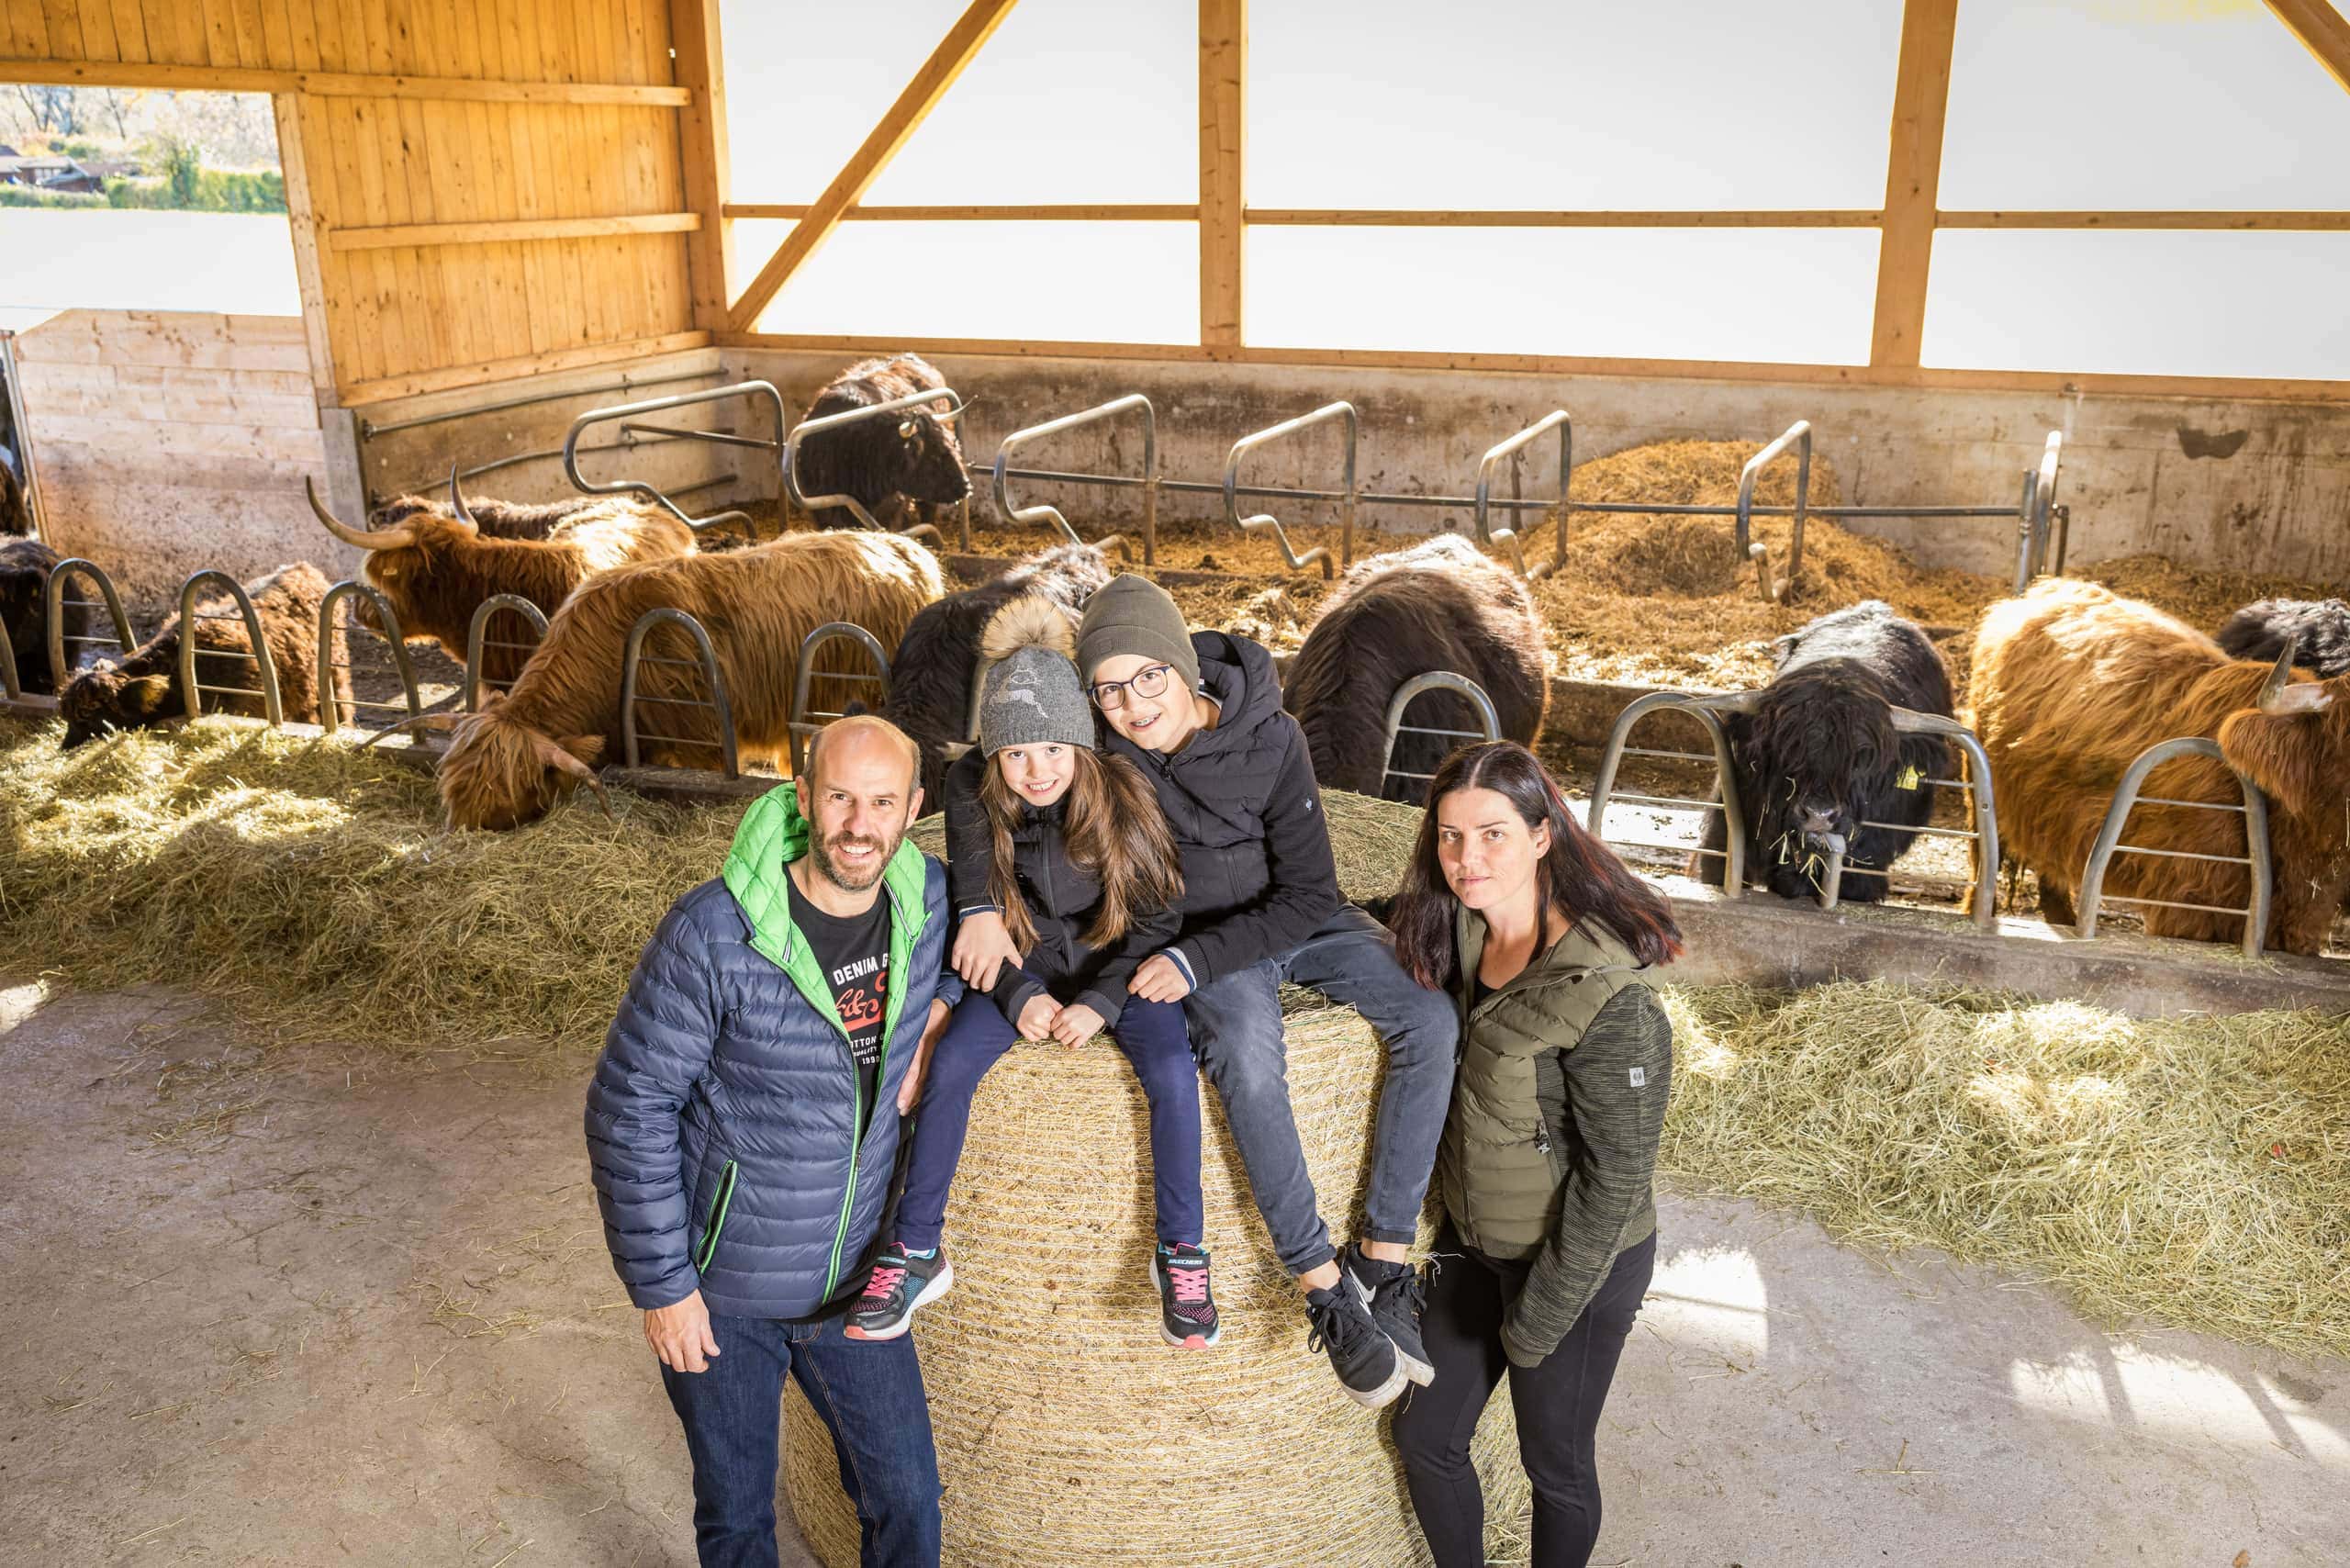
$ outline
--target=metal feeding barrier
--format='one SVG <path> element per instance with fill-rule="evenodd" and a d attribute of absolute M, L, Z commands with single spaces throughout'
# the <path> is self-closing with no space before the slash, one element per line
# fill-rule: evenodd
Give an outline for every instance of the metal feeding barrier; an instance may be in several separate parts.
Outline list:
<path fill-rule="evenodd" d="M 2272 895 L 2272 872 L 2264 793 L 2251 779 L 2229 764 L 2216 741 L 2202 737 L 2180 737 L 2156 744 L 2139 755 L 2121 778 L 2087 859 L 2076 901 L 2076 931 L 2082 939 L 2095 938 L 2102 903 L 2182 909 L 2245 918 L 2243 948 L 2247 957 L 2258 957 L 2263 949 Z M 2104 893 L 2103 883 L 2113 857 L 2124 853 L 2165 858 L 2246 866 L 2250 882 L 2248 905 L 2239 908 Z M 2226 856 L 2120 843 L 2131 810 L 2143 803 L 2241 814 L 2245 821 L 2246 854 Z M 2202 756 L 2221 762 L 2236 780 L 2241 804 L 2143 796 L 2140 790 L 2154 767 L 2184 756 Z"/>
<path fill-rule="evenodd" d="M 201 650 L 204 657 L 255 665 L 265 722 L 273 728 L 284 725 L 284 716 L 278 675 L 258 613 L 244 588 L 225 571 L 205 568 L 189 576 L 178 594 L 179 643 L 178 667 L 185 700 L 185 716 L 191 722 L 200 715 L 202 694 L 248 698 L 257 694 L 252 688 L 199 686 L 197 668 L 198 651 L 196 625 L 200 622 L 241 622 L 249 640 L 249 650 L 209 648 Z M 197 610 L 197 590 L 208 581 L 224 588 L 235 605 L 235 613 Z M 325 689 L 321 689 L 321 706 L 332 706 Z"/>
<path fill-rule="evenodd" d="M 346 600 L 364 598 L 371 603 L 378 618 L 379 639 L 388 644 L 403 692 L 403 702 L 396 702 L 352 697 L 352 722 L 357 723 L 362 711 L 372 710 L 401 713 L 408 722 L 422 717 L 422 706 L 417 678 L 395 610 L 383 594 L 369 584 L 349 578 L 333 584 L 322 599 L 318 624 L 318 647 L 320 723 L 325 734 L 337 734 L 342 702 L 332 698 L 334 673 L 339 670 L 357 676 L 355 661 L 334 662 L 332 653 L 336 609 Z M 353 614 L 345 628 L 345 647 L 349 650 L 351 637 L 365 630 Z"/>
<path fill-rule="evenodd" d="M 1325 581 L 1334 577 L 1336 564 L 1351 565 L 1355 524 L 1360 496 L 1357 484 L 1360 424 L 1358 412 L 1350 403 L 1342 400 L 1329 403 L 1311 412 L 1245 436 L 1234 443 L 1227 455 L 1222 489 L 1225 519 L 1246 533 L 1270 530 L 1289 569 L 1297 570 L 1319 563 Z M 1242 517 L 1237 507 L 1237 476 L 1242 459 L 1249 452 L 1336 419 L 1344 426 L 1343 489 L 1335 495 L 1341 507 L 1341 553 L 1335 560 L 1326 547 L 1315 546 L 1300 556 L 1294 550 L 1281 521 L 1269 512 Z"/>
<path fill-rule="evenodd" d="M 1411 678 L 1396 690 L 1386 709 L 1379 792 L 1383 797 L 1389 779 L 1409 779 L 1427 785 L 1436 775 L 1393 767 L 1393 755 L 1399 735 L 1407 734 L 1472 742 L 1491 742 L 1500 739 L 1500 722 L 1489 695 L 1469 678 L 1449 670 L 1425 673 Z M 1441 691 L 1455 693 L 1471 703 L 1481 728 L 1468 731 L 1420 725 L 1406 725 L 1403 721 L 1411 703 L 1426 694 Z"/>
<path fill-rule="evenodd" d="M 469 622 L 463 699 L 465 712 L 479 712 L 483 689 L 503 692 L 510 689 L 513 680 L 493 681 L 484 678 L 484 655 L 488 648 L 528 654 L 535 650 L 547 633 L 547 618 L 533 602 L 516 595 L 500 593 L 490 597 L 476 609 Z M 533 629 L 530 643 L 492 640 L 487 633 L 494 618 L 502 613 L 519 616 Z"/>
<path fill-rule="evenodd" d="M 862 651 L 874 668 L 871 673 L 823 672 L 824 679 L 876 687 L 873 705 L 876 709 L 888 696 L 890 669 L 888 655 L 869 630 L 851 622 L 834 622 L 817 627 L 803 639 L 797 655 L 789 722 L 791 764 L 795 777 L 804 774 L 806 752 L 814 735 L 832 721 L 846 716 L 844 711 L 811 711 L 816 655 L 827 644 L 843 641 Z"/>
<path fill-rule="evenodd" d="M 1009 457 L 1018 447 L 1136 410 L 1140 411 L 1143 435 L 1139 485 L 1143 493 L 1142 534 L 1146 565 L 1156 564 L 1156 535 L 1159 477 L 1158 473 L 1155 410 L 1147 396 L 1135 392 L 1084 410 L 1009 433 L 1001 439 L 991 471 L 993 501 L 1001 516 L 1013 523 L 1041 522 L 1056 527 L 1069 543 L 1085 543 L 1058 508 L 1045 502 L 1020 509 L 1012 501 L 1007 487 Z M 1114 546 L 1129 563 L 1135 558 L 1132 546 L 1122 535 L 1112 533 L 1093 542 L 1093 547 L 1105 551 Z M 967 516 L 964 546 L 968 549 Z"/>
<path fill-rule="evenodd" d="M 623 764 L 632 769 L 641 767 L 640 737 L 664 742 L 669 745 L 715 751 L 720 755 L 722 776 L 730 781 L 740 778 L 735 730 L 725 684 L 710 636 L 698 620 L 683 610 L 663 606 L 644 612 L 632 626 L 624 650 L 621 708 Z M 701 708 L 712 712 L 717 739 L 708 740 L 671 732 L 641 730 L 636 711 L 640 702 L 676 709 Z M 646 696 L 640 693 L 641 666 L 645 664 L 698 670 L 706 679 L 710 699 Z M 688 660 L 647 654 L 643 646 L 651 632 L 666 624 L 679 627 L 692 641 L 696 656 Z"/>
<path fill-rule="evenodd" d="M 111 577 L 94 562 L 78 556 L 60 560 L 50 570 L 45 585 L 45 610 L 49 658 L 53 686 L 62 695 L 78 662 L 82 649 L 112 644 L 124 657 L 136 646 L 136 639 Z M 111 638 L 65 633 L 64 609 L 106 610 L 115 633 Z M 65 598 L 67 579 L 78 574 L 97 586 L 99 599 Z"/>
<path fill-rule="evenodd" d="M 1520 576 L 1530 581 L 1564 569 L 1568 539 L 1567 509 L 1572 462 L 1572 434 L 1570 412 L 1558 409 L 1488 450 L 1481 460 L 1475 493 L 1473 523 L 1478 539 L 1486 543 L 1507 543 Z M 1555 427 L 1560 431 L 1559 481 L 1553 558 L 1528 568 L 1519 532 L 1516 527 L 1492 528 L 1487 518 L 1494 501 L 1491 493 L 1494 469 L 1503 459 L 1513 456 Z"/>
<path fill-rule="evenodd" d="M 782 459 L 785 493 L 790 501 L 808 512 L 825 506 L 847 510 L 866 528 L 880 531 L 883 527 L 856 498 L 843 493 L 809 497 L 800 487 L 799 455 L 807 437 L 862 422 L 904 414 L 946 400 L 951 408 L 944 417 L 953 419 L 959 433 L 963 399 L 950 387 L 931 388 L 880 403 L 802 420 L 785 440 Z M 911 537 L 926 537 L 943 547 L 943 538 L 934 524 L 920 521 L 896 532 Z M 963 540 L 968 545 L 968 494 L 964 500 Z M 901 431 L 912 420 L 901 420 Z"/>
<path fill-rule="evenodd" d="M 1601 756 L 1587 812 L 1588 832 L 1603 841 L 1633 847 L 1725 859 L 1722 890 L 1726 899 L 1741 898 L 1744 886 L 1745 818 L 1733 784 L 1734 769 L 1729 740 L 1719 714 L 1699 695 L 1669 691 L 1650 693 L 1634 700 L 1618 716 Z M 1725 849 L 1718 850 L 1647 840 L 1610 839 L 1606 831 L 1606 814 L 1610 804 L 1617 801 L 1662 808 L 1695 807 L 1702 812 L 1719 812 L 1725 819 Z M 1628 755 L 1660 759 L 1714 764 L 1718 799 L 1711 801 L 1617 791 L 1615 786 L 1622 757 Z M 1668 710 L 1686 715 L 1705 728 L 1714 749 L 1711 755 L 1629 746 L 1628 739 L 1637 723 L 1651 714 Z"/>
<path fill-rule="evenodd" d="M 1628 706 L 1612 730 L 1595 781 L 1589 819 L 1594 835 L 1604 836 L 1605 812 L 1613 800 L 1661 807 L 1693 807 L 1724 813 L 1727 843 L 1725 850 L 1622 839 L 1628 846 L 1689 853 L 1726 860 L 1724 894 L 1736 898 L 1742 890 L 1746 812 L 1736 788 L 1732 752 L 1722 716 L 1750 711 L 1759 691 L 1707 695 L 1652 693 Z M 1974 844 L 1971 919 L 1985 933 L 1997 931 L 1996 885 L 1999 856 L 1996 812 L 1987 756 L 1975 734 L 1953 718 L 1896 707 L 1889 710 L 1896 733 L 1939 737 L 1958 746 L 1968 761 L 1969 778 L 1921 778 L 1919 784 L 1964 790 L 1970 796 L 1973 828 L 1962 829 L 1862 820 L 1861 827 L 1967 840 Z M 1615 783 L 1622 756 L 1627 756 L 1714 764 L 1718 801 L 1617 792 Z M 1714 745 L 1713 755 L 1629 747 L 1630 729 L 1642 718 L 1662 708 L 1686 713 L 1704 724 Z M 1829 853 L 1818 888 L 1822 909 L 1834 910 L 1840 902 L 1841 880 L 1848 876 L 1890 879 L 1893 868 L 1849 866 L 1842 849 Z"/>
<path fill-rule="evenodd" d="M 601 483 L 588 482 L 577 466 L 581 433 L 602 423 L 620 422 L 623 446 L 650 433 L 663 439 L 770 451 L 783 460 L 788 418 L 780 394 L 770 383 L 756 380 L 588 410 L 573 420 L 561 448 L 565 476 L 584 494 L 634 494 L 654 501 L 699 532 L 733 521 L 751 528 L 750 515 L 741 510 L 722 511 L 700 519 L 688 515 L 663 490 L 642 479 L 619 478 Z M 654 414 L 744 398 L 767 414 L 773 440 L 763 440 L 725 431 L 679 429 L 634 423 Z"/>
<path fill-rule="evenodd" d="M 1053 521 L 1036 509 L 1014 510 L 1003 492 L 1006 479 L 1144 490 L 1147 559 L 1155 564 L 1158 502 L 1163 494 L 1222 496 L 1225 521 L 1246 532 L 1270 530 L 1289 570 L 1322 566 L 1326 578 L 1353 563 L 1356 523 L 1361 506 L 1462 509 L 1480 543 L 1505 547 L 1520 576 L 1534 580 L 1563 570 L 1572 512 L 1703 516 L 1730 518 L 1738 558 L 1755 562 L 1758 588 L 1766 599 L 1778 603 L 1801 574 L 1806 525 L 1810 519 L 2006 519 L 2014 521 L 2020 541 L 2016 589 L 2020 593 L 2034 575 L 2064 569 L 2068 515 L 2054 500 L 2063 437 L 2051 431 L 2037 469 L 2026 471 L 2020 501 L 2006 505 L 1813 505 L 1809 482 L 1815 434 L 1807 420 L 1796 421 L 1746 462 L 1735 503 L 1577 501 L 1572 497 L 1572 432 L 1569 411 L 1555 409 L 1483 453 L 1473 496 L 1370 492 L 1359 487 L 1360 420 L 1352 404 L 1341 400 L 1243 437 L 1229 450 L 1221 484 L 1169 477 L 1155 472 L 1155 418 L 1147 411 L 1145 475 L 1013 467 L 1005 446 L 1131 407 L 1151 408 L 1143 393 L 1132 393 L 1105 405 L 1021 431 L 1002 445 L 992 464 L 969 464 L 970 473 L 993 476 L 998 508 L 1012 521 Z M 1332 420 L 1345 424 L 1341 489 L 1239 483 L 1240 462 L 1249 452 Z M 1237 502 L 1242 498 L 1337 504 L 1341 510 L 1339 547 L 1335 556 L 1324 547 L 1298 553 L 1281 522 L 1271 512 L 1243 516 Z M 1555 429 L 1560 437 L 1559 492 L 1548 497 L 1494 495 L 1497 468 Z M 1554 513 L 1557 530 L 1547 561 L 1528 562 L 1521 527 L 1496 525 L 1494 513 Z M 1753 498 L 1762 471 L 1792 451 L 1797 462 L 1796 498 L 1791 505 L 1762 504 Z M 1766 547 L 1751 536 L 1754 518 L 1788 517 L 1794 521 L 1785 571 L 1774 570 Z"/>

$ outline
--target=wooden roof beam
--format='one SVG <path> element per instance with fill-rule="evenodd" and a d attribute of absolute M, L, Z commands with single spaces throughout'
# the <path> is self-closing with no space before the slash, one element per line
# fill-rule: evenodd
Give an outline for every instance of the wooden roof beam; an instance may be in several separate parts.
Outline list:
<path fill-rule="evenodd" d="M 1954 40 L 1957 0 L 1906 0 L 1899 46 L 1869 363 L 1880 366 L 1918 366 L 1939 192 L 1939 179 Z"/>
<path fill-rule="evenodd" d="M 1008 15 L 1016 0 L 974 0 L 934 50 L 876 127 L 755 276 L 731 311 L 731 326 L 737 331 L 749 330 L 790 275 L 827 240 L 847 209 L 856 205 Z"/>
<path fill-rule="evenodd" d="M 2284 23 L 2344 90 L 2350 90 L 2350 20 L 2326 0 L 2266 0 L 2269 9 Z"/>

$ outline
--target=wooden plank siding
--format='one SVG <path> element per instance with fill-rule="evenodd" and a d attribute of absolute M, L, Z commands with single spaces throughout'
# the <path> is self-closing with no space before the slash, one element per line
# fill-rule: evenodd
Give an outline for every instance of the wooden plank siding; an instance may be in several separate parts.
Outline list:
<path fill-rule="evenodd" d="M 78 8 L 41 0 L 0 0 L 0 79 L 273 93 L 303 230 L 297 268 L 331 380 L 318 395 L 346 407 L 388 389 L 516 376 L 678 341 L 696 327 L 688 252 L 701 223 L 718 221 L 711 190 L 696 204 L 681 163 L 678 122 L 696 95 L 672 77 L 670 0 L 81 0 Z"/>
<path fill-rule="evenodd" d="M 69 309 L 16 337 L 30 442 L 41 472 L 47 537 L 62 553 L 85 554 L 108 566 L 134 607 L 159 608 L 190 571 L 217 566 L 246 579 L 294 559 L 310 558 L 332 577 L 344 566 L 343 549 L 319 532 L 303 499 L 302 480 L 325 477 L 325 453 L 304 324 L 289 317 Z"/>

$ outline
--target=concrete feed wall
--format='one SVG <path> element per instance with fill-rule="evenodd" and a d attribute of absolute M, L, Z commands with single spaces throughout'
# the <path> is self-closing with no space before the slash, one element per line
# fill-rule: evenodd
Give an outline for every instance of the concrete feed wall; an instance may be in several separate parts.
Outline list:
<path fill-rule="evenodd" d="M 1741 382 L 1043 358 L 932 355 L 957 390 L 977 399 L 967 422 L 972 458 L 990 458 L 1002 433 L 1139 390 L 1153 397 L 1163 475 L 1218 481 L 1232 441 L 1338 398 L 1353 401 L 1361 417 L 1360 485 L 1369 491 L 1470 495 L 1483 451 L 1558 407 L 1572 411 L 1579 462 L 1669 437 L 1768 439 L 1799 418 L 1812 421 L 1819 453 L 1834 460 L 1852 503 L 2013 505 L 2052 429 L 2066 437 L 2058 498 L 2071 507 L 2074 561 L 2158 552 L 2186 565 L 2275 573 L 2337 586 L 2350 581 L 2350 406 L 2069 393 L 1921 390 Z M 2004 575 L 2015 560 L 2011 521 L 1860 521 L 1855 527 L 1898 542 L 1926 563 Z M 1130 420 L 1069 435 L 1023 454 L 1034 466 L 1130 471 L 1139 461 L 1139 425 Z M 1248 459 L 1244 478 L 1336 488 L 1340 442 L 1334 427 Z M 729 348 L 730 372 L 775 380 L 796 409 L 851 355 Z M 1088 536 L 1134 521 L 1131 493 L 1029 485 L 1016 498 L 1055 500 Z M 1468 523 L 1467 509 L 1363 508 L 1365 526 L 1412 532 Z M 1516 481 L 1528 496 L 1555 485 L 1555 450 L 1547 439 L 1521 455 Z M 1219 498 L 1166 497 L 1162 517 L 1221 517 Z M 1293 521 L 1329 521 L 1336 509 L 1304 506 Z"/>

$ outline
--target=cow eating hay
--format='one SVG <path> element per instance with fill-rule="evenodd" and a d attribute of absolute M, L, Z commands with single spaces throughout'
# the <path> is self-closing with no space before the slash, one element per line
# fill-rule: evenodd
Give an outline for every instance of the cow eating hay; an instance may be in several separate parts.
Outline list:
<path fill-rule="evenodd" d="M 1975 726 L 1992 763 L 2002 847 L 2039 875 L 2043 914 L 2053 924 L 2075 921 L 2075 897 L 2113 791 L 2132 759 L 2157 743 L 2182 736 L 2208 738 L 2266 795 L 2275 894 L 2266 942 L 2296 954 L 2321 952 L 2350 883 L 2350 676 L 2325 681 L 2294 680 L 2286 657 L 2274 664 L 2232 659 L 2216 642 L 2171 616 L 2089 583 L 2054 578 L 1991 609 L 1976 635 L 1972 678 Z M 2210 906 L 2204 909 L 2145 908 L 2150 934 L 2232 942 L 2241 935 L 2244 917 L 2214 911 L 2249 904 L 2249 879 L 2243 865 L 2197 857 L 2242 857 L 2245 846 L 2242 821 L 2230 812 L 2143 803 L 2132 813 L 2127 841 L 2170 854 L 2115 856 L 2103 886 L 2112 895 Z M 2232 806 L 2239 791 L 2224 766 L 2206 757 L 2183 757 L 2158 767 L 2146 779 L 2146 796 Z"/>
<path fill-rule="evenodd" d="M 632 625 L 652 609 L 675 608 L 694 616 L 708 631 L 725 682 L 742 761 L 781 762 L 788 757 L 796 655 L 806 634 L 829 621 L 854 622 L 892 647 L 921 608 L 940 597 L 944 586 L 938 562 L 923 545 L 899 535 L 863 533 L 799 533 L 753 548 L 621 567 L 588 580 L 560 608 L 507 696 L 458 723 L 438 778 L 452 826 L 506 829 L 534 820 L 574 786 L 593 781 L 593 764 L 619 751 L 621 736 L 621 696 L 625 644 Z M 639 697 L 649 700 L 645 756 L 658 767 L 711 767 L 717 761 L 715 721 L 698 668 L 646 658 L 640 668 Z M 684 640 L 674 633 L 648 640 L 646 653 L 674 659 Z"/>
<path fill-rule="evenodd" d="M 1868 600 L 1818 618 L 1773 644 L 1777 673 L 1762 690 L 1707 701 L 1723 714 L 1746 828 L 1745 879 L 1787 899 L 1814 895 L 1831 855 L 1841 854 L 1848 871 L 1886 872 L 1931 819 L 1936 791 L 1931 780 L 1948 767 L 1948 743 L 1935 736 L 1900 734 L 1894 726 L 1894 707 L 1950 718 L 1953 711 L 1951 682 L 1940 655 L 1924 633 L 1881 600 Z M 1882 902 L 1890 883 L 1876 873 L 1839 885 L 1841 901 Z M 1709 812 L 1704 848 L 1721 851 L 1728 844 L 1725 817 Z M 1698 856 L 1700 879 L 1718 887 L 1727 874 L 1726 858 Z"/>
<path fill-rule="evenodd" d="M 346 650 L 340 628 L 323 655 L 317 643 L 319 610 L 329 585 L 323 575 L 308 562 L 297 562 L 243 586 L 261 624 L 275 671 L 285 721 L 320 721 L 321 656 L 332 668 L 331 686 L 342 722 L 354 718 Z M 69 751 L 111 730 L 139 728 L 169 722 L 185 715 L 186 697 L 180 672 L 182 623 L 174 613 L 151 638 L 117 662 L 104 662 L 75 676 L 60 696 L 60 711 L 67 724 L 62 745 Z M 195 602 L 196 674 L 203 711 L 266 717 L 248 631 L 230 597 L 217 590 Z"/>

